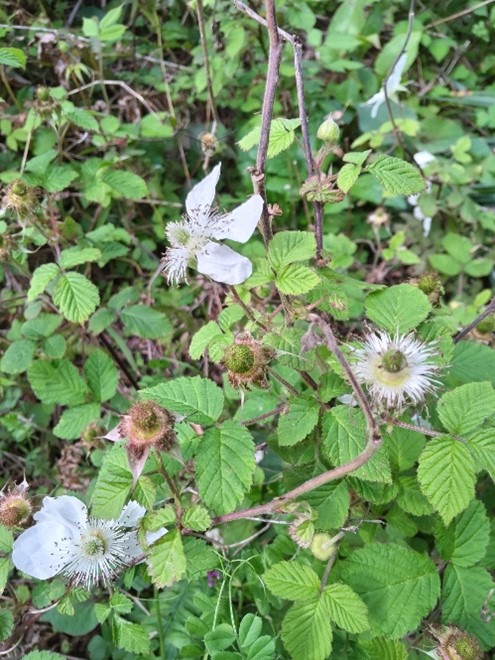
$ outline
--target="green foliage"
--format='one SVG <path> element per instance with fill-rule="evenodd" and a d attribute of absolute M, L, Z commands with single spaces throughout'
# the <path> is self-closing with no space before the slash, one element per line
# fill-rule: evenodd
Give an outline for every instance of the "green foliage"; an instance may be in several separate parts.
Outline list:
<path fill-rule="evenodd" d="M 368 608 L 370 625 L 374 634 L 383 635 L 392 639 L 399 639 L 418 626 L 420 621 L 433 609 L 440 594 L 440 582 L 434 563 L 428 558 L 408 548 L 394 544 L 369 543 L 366 547 L 355 551 L 345 563 L 343 577 L 361 597 Z"/>
<path fill-rule="evenodd" d="M 404 334 L 418 326 L 429 314 L 431 307 L 426 295 L 416 288 L 407 284 L 401 284 L 384 290 L 371 293 L 366 300 L 366 316 L 378 326 L 391 333 L 398 332 Z"/>
<path fill-rule="evenodd" d="M 211 424 L 217 420 L 223 410 L 224 398 L 222 392 L 213 382 L 199 377 L 192 378 L 180 378 L 166 383 L 162 383 L 154 387 L 145 389 L 141 391 L 142 398 L 152 400 L 165 408 L 181 415 L 186 416 L 189 421 L 201 424 Z"/>
<path fill-rule="evenodd" d="M 203 501 L 216 513 L 220 514 L 232 511 L 241 500 L 251 485 L 255 465 L 254 461 L 252 436 L 247 430 L 234 421 L 226 421 L 220 427 L 209 429 L 201 439 L 196 456 L 196 467 L 198 474 L 198 487 Z"/>
<path fill-rule="evenodd" d="M 431 441 L 427 444 L 419 459 L 418 478 L 421 488 L 428 500 L 439 513 L 446 525 L 459 513 L 465 509 L 474 496 L 475 477 L 473 460 L 467 447 L 459 441 L 448 436 L 442 436 Z"/>
<path fill-rule="evenodd" d="M 7 482 L 0 487 L 0 521 L 12 525 L 11 501 L 27 496 L 35 516 L 45 496 L 77 495 L 105 529 L 113 528 L 131 499 L 146 510 L 135 525 L 115 532 L 128 543 L 108 580 L 85 590 L 65 574 L 38 581 L 12 564 L 12 545 L 36 520 L 0 530 L 0 587 L 4 588 L 0 631 L 8 649 L 19 639 L 26 658 L 90 657 L 99 658 L 214 658 L 218 660 L 330 659 L 399 660 L 435 651 L 429 624 L 456 626 L 475 636 L 489 656 L 495 647 L 493 497 L 495 490 L 495 370 L 493 286 L 495 195 L 493 53 L 486 46 L 495 40 L 493 8 L 471 4 L 462 15 L 428 2 L 409 24 L 406 6 L 398 0 L 337 2 L 275 0 L 279 26 L 302 36 L 269 60 L 267 28 L 226 0 L 212 2 L 74 3 L 69 17 L 64 3 L 44 0 L 38 11 L 7 0 L 1 8 L 0 226 L 0 451 Z M 400 390 L 407 381 L 421 402 L 394 407 L 374 395 L 370 410 L 383 441 L 373 440 L 350 371 L 360 380 L 355 350 L 369 326 L 400 338 L 408 334 L 430 345 L 435 391 L 425 395 L 421 364 L 394 377 L 370 365 L 371 376 Z M 224 244 L 252 262 L 252 276 L 232 287 L 196 271 L 198 252 L 257 223 L 252 237 Z M 222 363 L 226 348 L 238 341 L 251 343 L 257 359 L 253 381 L 234 388 Z M 188 282 L 172 287 L 163 276 L 163 256 L 187 263 Z M 26 611 L 41 611 L 40 650 L 29 653 L 30 636 L 24 634 Z M 233 211 L 255 192 L 264 198 L 262 221 Z M 222 162 L 215 194 L 201 180 Z M 139 400 L 155 402 L 139 416 L 130 422 L 129 414 Z M 127 551 L 137 544 L 141 554 L 127 566 Z M 370 457 L 356 470 L 349 463 L 364 453 Z M 75 526 L 67 552 L 80 547 Z M 226 273 L 238 277 L 234 255 Z M 331 349 L 330 326 L 342 355 Z"/>

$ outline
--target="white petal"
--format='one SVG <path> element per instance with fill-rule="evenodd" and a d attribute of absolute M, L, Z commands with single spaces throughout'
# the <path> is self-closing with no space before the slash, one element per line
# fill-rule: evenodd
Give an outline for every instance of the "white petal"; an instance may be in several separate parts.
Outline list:
<path fill-rule="evenodd" d="M 263 209 L 264 204 L 263 199 L 260 195 L 253 195 L 252 197 L 221 219 L 221 227 L 219 230 L 212 232 L 212 237 L 216 239 L 230 239 L 244 244 L 253 234 L 260 219 Z"/>
<path fill-rule="evenodd" d="M 372 106 L 371 111 L 371 118 L 375 118 L 381 105 L 385 103 L 385 95 L 383 89 L 382 89 L 374 95 L 363 104 L 367 106 Z"/>
<path fill-rule="evenodd" d="M 219 162 L 213 169 L 204 179 L 194 186 L 187 196 L 185 203 L 187 215 L 191 217 L 197 217 L 199 208 L 206 218 L 215 196 L 215 191 L 220 175 L 221 164 Z"/>
<path fill-rule="evenodd" d="M 122 439 L 122 435 L 119 430 L 120 424 L 119 424 L 109 431 L 106 435 L 102 436 L 105 439 L 107 439 L 113 442 L 116 442 Z"/>
<path fill-rule="evenodd" d="M 415 153 L 413 157 L 416 163 L 422 168 L 426 166 L 427 164 L 436 160 L 436 157 L 428 151 L 421 151 Z"/>
<path fill-rule="evenodd" d="M 123 509 L 121 514 L 118 520 L 118 525 L 125 527 L 135 527 L 141 519 L 146 513 L 146 509 L 135 501 L 130 501 Z"/>
<path fill-rule="evenodd" d="M 198 255 L 197 260 L 197 271 L 208 276 L 215 281 L 233 285 L 239 284 L 245 281 L 252 273 L 252 265 L 249 259 L 240 255 L 229 247 L 211 242 L 208 242 Z"/>
<path fill-rule="evenodd" d="M 387 93 L 389 96 L 395 93 L 399 89 L 401 77 L 406 63 L 407 55 L 406 53 L 403 53 L 397 62 L 392 72 L 387 80 L 386 85 Z"/>
<path fill-rule="evenodd" d="M 147 532 L 146 535 L 146 540 L 149 546 L 150 545 L 151 545 L 156 541 L 163 536 L 168 532 L 167 528 L 162 527 L 158 530 L 153 532 Z"/>
<path fill-rule="evenodd" d="M 12 561 L 16 567 L 31 576 L 40 579 L 48 579 L 60 573 L 70 561 L 72 557 L 71 547 L 74 547 L 72 539 L 66 537 L 66 526 L 51 521 L 36 524 L 22 533 L 16 540 L 13 546 Z"/>
<path fill-rule="evenodd" d="M 79 529 L 87 524 L 88 516 L 87 508 L 85 504 L 75 497 L 69 496 L 60 496 L 55 498 L 49 497 L 45 497 L 43 501 L 43 508 L 32 516 L 39 523 L 44 522 L 62 525 L 66 528 L 66 534 L 76 535 Z"/>
<path fill-rule="evenodd" d="M 125 561 L 128 565 L 133 560 L 144 554 L 143 550 L 139 544 L 137 536 L 137 532 L 134 531 L 129 533 L 126 537 L 125 550 Z"/>

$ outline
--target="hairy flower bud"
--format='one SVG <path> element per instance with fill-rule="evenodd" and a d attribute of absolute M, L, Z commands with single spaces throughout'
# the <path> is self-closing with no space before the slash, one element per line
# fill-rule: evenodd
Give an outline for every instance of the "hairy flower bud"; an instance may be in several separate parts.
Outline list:
<path fill-rule="evenodd" d="M 289 525 L 289 534 L 293 541 L 300 547 L 304 549 L 309 548 L 314 538 L 315 532 L 314 522 L 310 519 L 298 517 Z"/>
<path fill-rule="evenodd" d="M 439 644 L 436 650 L 439 656 L 442 660 L 482 660 L 483 656 L 483 652 L 477 639 L 473 636 L 458 628 L 450 627 L 446 627 L 437 637 Z"/>
<path fill-rule="evenodd" d="M 32 510 L 32 506 L 26 494 L 28 487 L 27 483 L 23 482 L 22 484 L 13 488 L 6 494 L 0 492 L 0 524 L 10 529 L 24 526 L 29 520 Z"/>
<path fill-rule="evenodd" d="M 221 363 L 227 370 L 229 380 L 234 388 L 247 387 L 253 383 L 263 387 L 267 387 L 266 372 L 266 367 L 275 354 L 274 350 L 253 339 L 249 333 L 244 333 L 237 336 L 234 343 L 226 349 Z"/>
<path fill-rule="evenodd" d="M 435 272 L 431 271 L 427 271 L 417 278 L 410 279 L 410 284 L 420 289 L 428 298 L 432 305 L 437 305 L 442 294 L 444 293 L 444 289 L 442 285 L 440 276 Z"/>
<path fill-rule="evenodd" d="M 2 201 L 2 208 L 11 209 L 19 214 L 22 218 L 35 211 L 38 205 L 38 201 L 35 189 L 28 186 L 25 182 L 20 179 L 15 179 L 6 188 Z"/>
<path fill-rule="evenodd" d="M 152 401 L 142 401 L 132 406 L 126 415 L 122 418 L 119 428 L 121 435 L 126 437 L 128 441 L 127 447 L 143 448 L 152 446 L 162 449 L 169 450 L 175 445 L 175 434 L 173 426 L 175 420 L 172 414 L 167 410 Z"/>
<path fill-rule="evenodd" d="M 332 146 L 338 143 L 340 136 L 340 128 L 331 116 L 330 114 L 320 125 L 317 132 L 317 136 L 319 140 L 325 141 L 328 145 Z"/>
<path fill-rule="evenodd" d="M 305 197 L 308 201 L 312 202 L 316 201 L 326 203 L 336 203 L 342 201 L 345 194 L 334 186 L 335 181 L 335 177 L 328 177 L 323 174 L 320 175 L 312 175 L 304 182 L 300 189 L 301 196 Z"/>

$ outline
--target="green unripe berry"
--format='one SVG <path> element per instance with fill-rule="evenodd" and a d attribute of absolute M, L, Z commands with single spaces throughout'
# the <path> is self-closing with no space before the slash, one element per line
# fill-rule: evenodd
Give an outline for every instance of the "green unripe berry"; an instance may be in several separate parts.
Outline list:
<path fill-rule="evenodd" d="M 328 533 L 316 533 L 313 538 L 310 546 L 310 550 L 314 557 L 322 561 L 328 561 L 337 551 L 337 547 L 333 538 Z"/>
<path fill-rule="evenodd" d="M 403 353 L 396 349 L 391 349 L 385 353 L 382 358 L 382 365 L 385 370 L 391 373 L 398 373 L 407 366 L 407 361 Z"/>
<path fill-rule="evenodd" d="M 250 372 L 254 366 L 256 358 L 254 352 L 251 347 L 245 344 L 234 344 L 226 349 L 223 360 L 225 367 L 231 372 L 237 374 L 246 374 Z"/>

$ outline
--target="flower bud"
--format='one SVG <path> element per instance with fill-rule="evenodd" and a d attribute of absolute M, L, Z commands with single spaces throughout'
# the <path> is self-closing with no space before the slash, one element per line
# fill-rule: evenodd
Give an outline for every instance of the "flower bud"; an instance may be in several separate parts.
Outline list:
<path fill-rule="evenodd" d="M 330 147 L 338 143 L 340 136 L 340 131 L 339 127 L 330 114 L 320 125 L 318 129 L 317 134 L 318 139 L 326 142 Z"/>
<path fill-rule="evenodd" d="M 495 331 L 495 314 L 491 314 L 482 320 L 476 327 L 477 331 L 482 334 L 487 334 Z"/>
<path fill-rule="evenodd" d="M 141 448 L 153 446 L 160 449 L 169 450 L 175 445 L 174 418 L 170 412 L 152 401 L 142 401 L 132 406 L 126 415 L 122 418 L 119 428 L 120 434 L 128 439 L 127 447 Z"/>
<path fill-rule="evenodd" d="M 320 175 L 312 175 L 304 182 L 300 189 L 300 194 L 310 202 L 335 203 L 342 201 L 345 194 L 334 186 L 335 181 L 335 177 L 328 177 L 323 174 Z"/>
<path fill-rule="evenodd" d="M 11 209 L 19 214 L 20 217 L 25 217 L 36 210 L 38 203 L 37 196 L 34 188 L 29 187 L 25 182 L 20 179 L 15 179 L 7 187 L 2 202 L 2 206 L 5 208 Z"/>
<path fill-rule="evenodd" d="M 439 645 L 437 651 L 442 660 L 482 660 L 483 656 L 482 650 L 478 641 L 475 637 L 460 629 L 452 627 L 447 627 L 443 632 L 438 635 Z"/>
<path fill-rule="evenodd" d="M 417 278 L 410 279 L 410 284 L 420 289 L 428 298 L 432 305 L 437 305 L 441 296 L 444 292 L 444 289 L 442 285 L 440 276 L 435 271 L 427 271 Z"/>
<path fill-rule="evenodd" d="M 249 332 L 237 336 L 234 343 L 226 349 L 221 363 L 227 370 L 229 380 L 234 388 L 247 387 L 253 383 L 263 387 L 267 387 L 266 370 L 268 364 L 275 354 L 274 350 L 253 339 Z"/>
<path fill-rule="evenodd" d="M 10 529 L 25 526 L 31 516 L 32 508 L 31 504 L 26 494 L 28 486 L 25 480 L 20 486 L 16 486 L 6 494 L 0 493 L 0 524 Z"/>
<path fill-rule="evenodd" d="M 334 539 L 327 533 L 316 533 L 313 538 L 310 546 L 310 550 L 314 557 L 322 561 L 328 561 L 337 551 L 337 546 Z"/>

